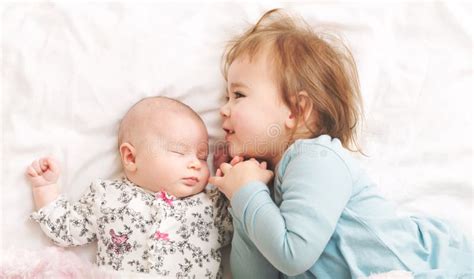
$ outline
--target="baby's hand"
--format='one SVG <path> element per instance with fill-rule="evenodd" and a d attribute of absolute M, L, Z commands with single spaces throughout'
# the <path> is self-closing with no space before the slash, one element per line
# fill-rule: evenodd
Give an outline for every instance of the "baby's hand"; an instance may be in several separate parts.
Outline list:
<path fill-rule="evenodd" d="M 35 188 L 53 184 L 57 182 L 60 172 L 59 167 L 57 161 L 49 157 L 45 157 L 47 158 L 42 158 L 38 160 L 33 161 L 31 165 L 27 169 L 26 173 L 29 181 L 34 189 Z"/>

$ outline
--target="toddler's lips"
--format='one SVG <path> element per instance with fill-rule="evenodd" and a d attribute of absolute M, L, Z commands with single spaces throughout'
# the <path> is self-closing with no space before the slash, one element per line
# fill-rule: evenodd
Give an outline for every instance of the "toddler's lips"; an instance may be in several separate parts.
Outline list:
<path fill-rule="evenodd" d="M 235 131 L 224 128 L 225 133 L 226 131 L 225 140 L 228 141 L 229 141 L 230 137 L 235 133 Z"/>
<path fill-rule="evenodd" d="M 199 182 L 199 179 L 195 177 L 185 177 L 187 178 L 183 178 L 183 182 L 184 184 L 189 186 L 193 186 Z"/>

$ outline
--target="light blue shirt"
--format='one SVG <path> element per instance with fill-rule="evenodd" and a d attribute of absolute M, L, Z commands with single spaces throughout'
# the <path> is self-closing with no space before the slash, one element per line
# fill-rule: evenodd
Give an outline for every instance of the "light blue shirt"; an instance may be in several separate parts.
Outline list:
<path fill-rule="evenodd" d="M 288 148 L 276 168 L 272 197 L 269 188 L 263 183 L 258 181 L 250 182 L 239 190 L 232 198 L 230 211 L 234 218 L 234 232 L 231 254 L 231 270 L 235 279 L 246 278 L 352 278 L 396 270 L 412 271 L 417 278 L 471 278 L 473 261 L 471 243 L 447 223 L 433 218 L 403 217 L 397 216 L 394 205 L 377 194 L 375 185 L 342 146 L 339 140 L 326 135 L 312 139 L 298 140 Z"/>

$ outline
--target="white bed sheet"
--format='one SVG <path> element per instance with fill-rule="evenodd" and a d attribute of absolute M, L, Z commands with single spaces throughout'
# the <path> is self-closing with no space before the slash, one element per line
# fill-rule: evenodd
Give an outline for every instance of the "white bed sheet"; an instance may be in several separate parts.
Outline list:
<path fill-rule="evenodd" d="M 115 145 L 117 125 L 124 112 L 139 99 L 158 94 L 178 98 L 196 109 L 204 117 L 213 144 L 223 137 L 218 110 L 223 101 L 223 80 L 220 70 L 220 58 L 225 42 L 270 8 L 283 7 L 300 14 L 317 30 L 336 32 L 344 37 L 352 49 L 358 65 L 365 106 L 365 128 L 361 136 L 362 147 L 370 157 L 359 157 L 384 194 L 399 204 L 402 214 L 427 214 L 449 219 L 472 237 L 472 6 L 471 2 L 422 2 L 418 1 L 392 2 L 323 2 L 291 4 L 266 1 L 261 4 L 215 3 L 126 3 L 122 2 L 90 3 L 41 2 L 35 4 L 13 3 L 2 4 L 2 86 L 1 231 L 2 251 L 11 247 L 37 249 L 51 245 L 28 215 L 33 209 L 31 193 L 24 175 L 25 167 L 35 158 L 49 154 L 56 156 L 62 164 L 61 184 L 63 193 L 76 200 L 94 178 L 120 175 L 120 167 Z M 94 246 L 74 248 L 82 257 L 94 260 Z"/>

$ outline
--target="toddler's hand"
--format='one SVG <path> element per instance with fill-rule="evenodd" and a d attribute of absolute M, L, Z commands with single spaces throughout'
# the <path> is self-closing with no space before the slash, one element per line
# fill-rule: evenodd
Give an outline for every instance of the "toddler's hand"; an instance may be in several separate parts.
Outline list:
<path fill-rule="evenodd" d="M 217 171 L 219 167 L 222 163 L 226 163 L 229 162 L 230 158 L 230 156 L 225 145 L 218 145 L 216 150 L 213 156 L 213 164 L 214 170 L 216 170 Z"/>
<path fill-rule="evenodd" d="M 219 190 L 225 194 L 230 201 L 231 197 L 243 186 L 248 183 L 252 181 L 260 181 L 266 184 L 273 178 L 273 171 L 267 170 L 267 166 L 266 162 L 259 163 L 258 161 L 252 158 L 253 159 L 237 163 L 234 167 L 230 164 L 226 163 L 221 164 L 220 169 L 223 175 L 222 177 L 216 176 L 210 178 L 209 182 L 219 188 Z"/>
<path fill-rule="evenodd" d="M 216 171 L 216 176 L 222 176 L 222 171 L 220 170 L 220 166 L 224 163 L 229 163 L 233 166 L 238 163 L 244 160 L 244 158 L 240 156 L 234 156 L 231 161 L 230 159 L 231 159 L 227 149 L 227 146 L 219 145 L 213 157 L 213 164 L 214 168 Z"/>
<path fill-rule="evenodd" d="M 232 160 L 228 163 L 232 166 L 233 166 L 245 160 L 244 159 L 244 158 L 240 156 L 234 156 Z M 223 175 L 223 173 L 219 166 L 219 168 L 216 171 L 216 176 L 218 177 L 222 177 Z M 220 164 L 223 165 L 221 164 L 226 163 L 228 162 L 224 162 Z"/>
<path fill-rule="evenodd" d="M 31 165 L 27 169 L 26 173 L 29 180 L 33 188 L 35 188 L 53 184 L 57 182 L 60 172 L 58 164 L 53 158 L 47 157 L 46 158 L 42 158 L 38 160 L 33 161 Z"/>

